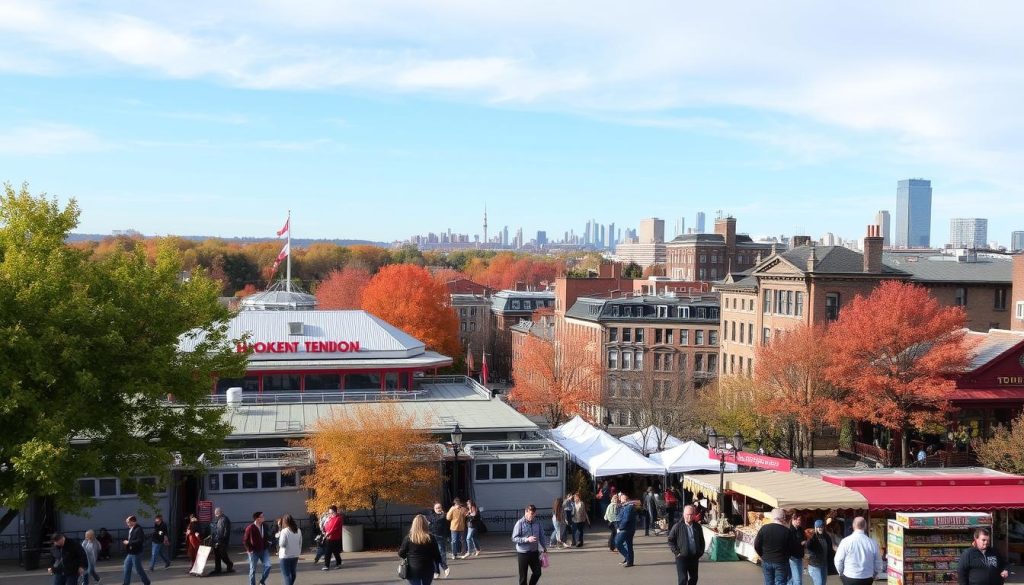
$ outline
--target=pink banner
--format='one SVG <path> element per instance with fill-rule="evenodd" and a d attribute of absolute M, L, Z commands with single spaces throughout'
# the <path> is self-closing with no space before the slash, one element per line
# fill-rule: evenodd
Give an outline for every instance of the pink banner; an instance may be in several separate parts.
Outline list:
<path fill-rule="evenodd" d="M 792 471 L 792 460 L 768 456 L 744 451 L 740 451 L 734 455 L 730 453 L 726 455 L 725 460 L 729 463 L 762 469 L 780 471 Z M 712 449 L 709 449 L 708 453 L 710 459 L 718 461 L 720 456 Z"/>

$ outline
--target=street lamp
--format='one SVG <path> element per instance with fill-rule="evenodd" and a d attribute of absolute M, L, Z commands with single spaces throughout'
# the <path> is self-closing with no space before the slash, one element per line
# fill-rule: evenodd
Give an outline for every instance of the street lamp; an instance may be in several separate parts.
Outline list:
<path fill-rule="evenodd" d="M 743 450 L 743 435 L 737 430 L 732 438 L 733 442 L 730 444 L 727 437 L 723 435 L 718 435 L 712 427 L 707 432 L 708 449 L 714 450 L 720 461 L 720 486 L 718 496 L 718 513 L 720 516 L 724 514 L 724 475 L 726 464 L 726 459 L 729 454 L 735 456 L 738 452 Z"/>
<path fill-rule="evenodd" d="M 453 477 L 453 499 L 458 498 L 458 457 L 462 444 L 463 433 L 457 422 L 451 433 L 451 442 L 454 454 Z"/>

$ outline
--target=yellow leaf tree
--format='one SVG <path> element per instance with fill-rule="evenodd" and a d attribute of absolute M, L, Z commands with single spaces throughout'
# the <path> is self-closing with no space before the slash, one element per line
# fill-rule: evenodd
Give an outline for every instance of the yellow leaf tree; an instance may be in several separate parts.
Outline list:
<path fill-rule="evenodd" d="M 335 410 L 334 416 L 318 421 L 309 437 L 296 443 L 312 451 L 316 462 L 315 470 L 305 478 L 305 486 L 313 491 L 313 495 L 307 502 L 308 511 L 319 512 L 335 504 L 342 510 L 370 510 L 374 527 L 378 527 L 378 512 L 385 514 L 390 503 L 428 506 L 439 492 L 441 478 L 436 441 L 429 433 L 419 429 L 416 417 L 405 412 L 397 402 L 369 403 Z"/>

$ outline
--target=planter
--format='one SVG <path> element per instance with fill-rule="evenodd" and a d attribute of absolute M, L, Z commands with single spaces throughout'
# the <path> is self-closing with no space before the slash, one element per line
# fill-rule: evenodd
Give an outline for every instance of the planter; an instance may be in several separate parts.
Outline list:
<path fill-rule="evenodd" d="M 402 538 L 402 533 L 400 529 L 396 528 L 383 528 L 375 529 L 367 526 L 364 530 L 364 536 L 365 548 L 369 550 L 396 548 L 401 544 Z"/>
<path fill-rule="evenodd" d="M 342 542 L 343 552 L 360 552 L 364 550 L 364 526 L 360 524 L 353 524 L 351 525 L 344 525 L 342 531 Z"/>

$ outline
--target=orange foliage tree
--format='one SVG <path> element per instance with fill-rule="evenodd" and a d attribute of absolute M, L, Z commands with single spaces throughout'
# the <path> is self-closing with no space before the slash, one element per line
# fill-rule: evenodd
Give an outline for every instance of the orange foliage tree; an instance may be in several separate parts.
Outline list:
<path fill-rule="evenodd" d="M 829 328 L 828 347 L 833 357 L 826 372 L 829 380 L 845 392 L 839 404 L 849 416 L 887 427 L 901 435 L 901 462 L 907 464 L 907 433 L 911 428 L 924 429 L 928 424 L 944 423 L 950 408 L 949 396 L 956 385 L 950 375 L 964 371 L 969 363 L 970 351 L 965 340 L 965 313 L 961 307 L 942 307 L 923 287 L 889 280 L 881 284 L 867 297 L 856 296 Z"/>
<path fill-rule="evenodd" d="M 458 335 L 458 319 L 450 304 L 450 298 L 445 287 L 436 281 L 424 267 L 408 264 L 384 266 L 370 281 L 363 291 L 361 305 L 363 309 L 395 326 L 424 343 L 428 348 L 453 357 L 460 355 L 461 351 Z"/>
<path fill-rule="evenodd" d="M 786 428 L 796 444 L 792 454 L 800 466 L 805 466 L 805 456 L 809 458 L 809 465 L 813 466 L 813 445 L 814 433 L 822 422 L 838 423 L 840 411 L 836 407 L 832 385 L 826 376 L 830 355 L 825 342 L 827 329 L 822 325 L 803 324 L 794 329 L 777 336 L 767 345 L 762 345 L 757 349 L 755 361 L 755 381 L 764 396 L 770 398 L 761 405 L 762 412 L 774 421 L 776 427 Z"/>
<path fill-rule="evenodd" d="M 436 441 L 423 428 L 425 421 L 419 421 L 394 401 L 335 409 L 332 417 L 317 421 L 310 436 L 294 444 L 312 450 L 316 463 L 315 468 L 303 481 L 313 496 L 306 501 L 309 512 L 320 512 L 335 504 L 342 510 L 370 510 L 374 526 L 378 527 L 378 510 L 385 514 L 390 503 L 425 506 L 432 502 L 441 484 Z"/>
<path fill-rule="evenodd" d="M 361 305 L 361 298 L 364 290 L 371 279 L 370 272 L 360 267 L 348 266 L 341 270 L 336 270 L 330 273 L 326 279 L 317 286 L 315 293 L 319 309 L 359 309 Z"/>
<path fill-rule="evenodd" d="M 466 274 L 474 280 L 498 290 L 513 288 L 518 281 L 534 287 L 538 287 L 545 282 L 551 282 L 563 268 L 563 261 L 548 258 L 519 255 L 509 252 L 504 252 L 496 255 L 488 262 L 474 260 L 468 263 L 465 269 Z"/>
<path fill-rule="evenodd" d="M 578 333 L 568 333 L 553 341 L 528 334 L 512 365 L 514 385 L 509 394 L 511 402 L 523 413 L 544 416 L 552 428 L 576 415 L 587 413 L 587 407 L 598 403 L 600 396 L 600 385 L 602 374 L 600 345 L 595 340 Z"/>

